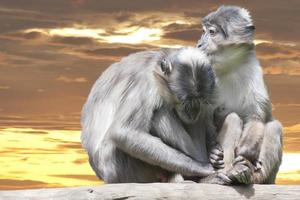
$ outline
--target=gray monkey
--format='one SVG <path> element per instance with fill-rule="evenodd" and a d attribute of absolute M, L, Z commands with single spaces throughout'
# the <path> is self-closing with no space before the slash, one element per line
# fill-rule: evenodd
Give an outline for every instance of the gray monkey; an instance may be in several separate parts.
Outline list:
<path fill-rule="evenodd" d="M 169 181 L 176 173 L 186 177 L 205 177 L 210 174 L 214 173 L 213 168 L 208 162 L 207 147 L 213 145 L 216 138 L 216 132 L 213 125 L 211 105 L 214 83 L 214 73 L 206 56 L 197 48 L 188 47 L 180 49 L 168 49 L 157 51 L 146 51 L 133 54 L 112 65 L 106 69 L 94 85 L 83 108 L 81 126 L 82 124 L 82 144 L 89 156 L 89 162 L 98 177 L 109 183 L 134 182 L 146 182 Z"/>
<path fill-rule="evenodd" d="M 221 6 L 219 9 L 209 14 L 202 20 L 203 28 L 203 34 L 197 46 L 209 56 L 214 70 L 216 74 L 216 102 L 218 123 L 223 123 L 228 113 L 234 113 L 238 114 L 229 116 L 236 124 L 241 131 L 230 135 L 232 142 L 227 143 L 219 141 L 224 150 L 224 157 L 232 157 L 234 166 L 230 167 L 233 164 L 231 159 L 227 160 L 227 168 L 225 163 L 225 171 L 227 176 L 237 183 L 274 183 L 281 162 L 282 154 L 282 127 L 280 123 L 272 118 L 271 105 L 264 81 L 261 67 L 255 53 L 255 47 L 253 41 L 253 37 L 255 28 L 253 24 L 249 13 L 246 9 L 234 6 Z M 210 158 L 213 165 L 218 168 L 220 162 L 223 159 L 223 155 L 219 148 L 219 151 L 212 152 Z M 227 137 L 224 125 L 217 124 L 221 133 L 218 137 L 223 139 Z M 232 143 L 238 139 L 238 143 Z"/>

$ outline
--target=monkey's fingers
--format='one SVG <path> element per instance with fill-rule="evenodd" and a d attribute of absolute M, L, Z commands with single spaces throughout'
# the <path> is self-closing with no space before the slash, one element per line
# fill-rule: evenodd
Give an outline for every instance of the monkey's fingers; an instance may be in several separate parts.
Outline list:
<path fill-rule="evenodd" d="M 223 155 L 224 157 L 223 152 L 223 151 L 218 150 L 220 149 L 213 148 L 210 153 L 210 154 L 214 154 L 220 157 L 222 157 L 223 160 Z"/>
<path fill-rule="evenodd" d="M 223 159 L 224 158 L 215 154 L 210 154 L 210 159 L 218 161 L 222 161 Z"/>
<path fill-rule="evenodd" d="M 224 165 L 224 161 L 222 160 L 218 160 L 210 159 L 210 161 L 213 166 L 218 165 Z"/>
<path fill-rule="evenodd" d="M 212 159 L 210 159 L 210 163 L 214 166 L 213 167 L 217 169 L 217 170 L 225 168 L 224 167 L 224 161 L 222 160 L 217 160 L 219 161 Z"/>
<path fill-rule="evenodd" d="M 218 173 L 216 173 L 201 179 L 200 180 L 199 182 L 202 183 L 216 184 L 225 185 L 230 185 L 232 182 L 233 181 L 224 174 L 225 173 L 220 172 Z"/>
<path fill-rule="evenodd" d="M 240 156 L 237 156 L 234 160 L 232 164 L 233 166 L 237 164 L 242 162 L 246 162 L 246 159 L 244 157 L 239 155 Z"/>
<path fill-rule="evenodd" d="M 221 165 L 216 165 L 214 166 L 217 171 L 221 170 L 225 168 L 225 165 L 223 164 L 219 164 Z"/>
<path fill-rule="evenodd" d="M 218 173 L 217 175 L 218 181 L 215 183 L 222 185 L 230 185 L 232 182 L 232 180 L 227 176 L 223 173 Z"/>
<path fill-rule="evenodd" d="M 212 166 L 209 162 L 208 164 L 204 164 L 206 165 L 204 166 L 199 167 L 202 169 L 198 171 L 200 171 L 198 175 L 198 176 L 203 177 L 211 175 L 215 173 L 215 168 L 214 170 L 213 164 Z"/>

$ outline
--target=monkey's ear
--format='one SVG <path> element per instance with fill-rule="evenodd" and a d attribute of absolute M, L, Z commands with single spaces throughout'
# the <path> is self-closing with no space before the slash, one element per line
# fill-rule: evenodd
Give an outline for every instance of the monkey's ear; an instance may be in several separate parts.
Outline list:
<path fill-rule="evenodd" d="M 164 59 L 162 60 L 161 61 L 160 66 L 163 73 L 165 74 L 169 74 L 171 72 L 172 68 L 170 61 L 166 60 L 168 59 Z"/>

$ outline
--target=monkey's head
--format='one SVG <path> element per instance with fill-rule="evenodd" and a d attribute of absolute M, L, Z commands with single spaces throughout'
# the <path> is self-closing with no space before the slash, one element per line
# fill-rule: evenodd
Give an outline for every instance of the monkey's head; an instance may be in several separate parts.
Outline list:
<path fill-rule="evenodd" d="M 169 54 L 160 61 L 160 69 L 161 71 L 160 76 L 164 83 L 166 91 L 171 98 L 178 116 L 186 123 L 194 123 L 199 117 L 199 115 L 208 104 L 212 103 L 212 99 L 215 82 L 215 76 L 208 59 L 202 51 L 196 48 L 187 47 L 178 50 L 174 53 Z"/>
<path fill-rule="evenodd" d="M 255 28 L 252 22 L 251 17 L 249 13 L 246 9 L 235 6 L 221 6 L 217 11 L 212 12 L 203 18 L 202 22 L 203 28 L 203 33 L 196 47 L 200 48 L 207 53 L 213 53 L 218 50 L 221 46 L 225 46 L 235 44 L 253 44 L 253 37 Z"/>

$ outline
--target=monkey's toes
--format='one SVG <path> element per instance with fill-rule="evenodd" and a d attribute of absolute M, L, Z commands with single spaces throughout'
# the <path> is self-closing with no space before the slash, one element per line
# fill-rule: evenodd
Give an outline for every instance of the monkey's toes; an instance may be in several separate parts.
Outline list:
<path fill-rule="evenodd" d="M 251 182 L 251 175 L 252 173 L 250 168 L 246 165 L 239 163 L 234 166 L 234 167 L 229 173 L 229 178 L 233 180 L 235 181 L 233 182 L 244 184 L 250 184 Z"/>

